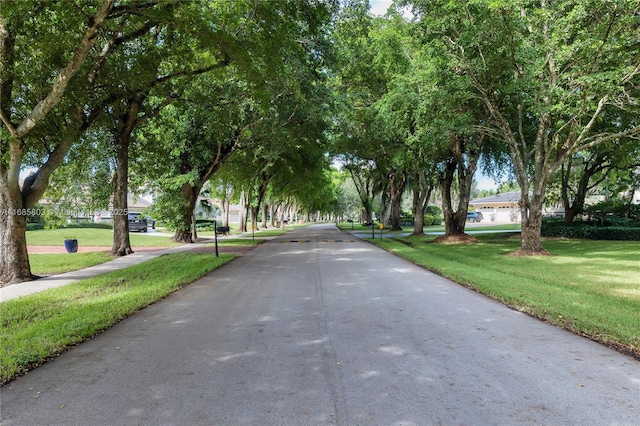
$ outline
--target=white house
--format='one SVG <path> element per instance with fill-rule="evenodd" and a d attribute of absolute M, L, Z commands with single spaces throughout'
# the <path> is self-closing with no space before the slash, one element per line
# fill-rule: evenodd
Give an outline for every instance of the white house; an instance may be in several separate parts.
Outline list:
<path fill-rule="evenodd" d="M 481 212 L 486 221 L 488 219 L 493 222 L 506 222 L 519 223 L 521 220 L 521 214 L 519 204 L 522 195 L 518 192 L 508 192 L 494 195 L 487 197 L 471 200 L 468 204 L 476 209 L 474 210 Z"/>

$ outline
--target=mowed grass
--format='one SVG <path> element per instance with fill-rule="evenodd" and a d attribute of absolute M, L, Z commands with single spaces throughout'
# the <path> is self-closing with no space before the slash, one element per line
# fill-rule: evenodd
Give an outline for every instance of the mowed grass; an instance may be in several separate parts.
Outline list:
<path fill-rule="evenodd" d="M 82 228 L 73 228 L 71 229 L 37 230 L 26 232 L 27 244 L 37 246 L 53 246 L 64 247 L 64 240 L 68 238 L 77 238 L 80 246 L 91 247 L 104 247 L 104 251 L 70 253 L 42 254 L 30 254 L 29 259 L 32 273 L 36 275 L 53 275 L 77 270 L 107 262 L 114 258 L 108 253 L 113 244 L 113 231 L 106 229 Z M 174 247 L 182 245 L 171 241 L 170 237 L 130 233 L 130 239 L 133 250 L 137 247 Z"/>
<path fill-rule="evenodd" d="M 253 234 L 256 237 L 273 237 L 282 235 L 294 229 L 297 229 L 305 227 L 310 225 L 305 223 L 306 224 L 299 224 L 287 225 L 285 229 L 279 228 L 260 228 L 254 231 L 251 230 L 250 223 L 246 233 L 237 230 L 237 227 L 231 226 L 230 233 L 231 236 L 238 237 L 239 235 L 243 235 L 243 238 L 251 238 Z M 214 231 L 198 231 L 198 237 L 213 237 L 215 233 Z M 224 240 L 224 238 L 220 238 L 220 240 Z"/>
<path fill-rule="evenodd" d="M 250 238 L 233 238 L 227 239 L 218 240 L 218 247 L 236 247 L 257 246 L 267 241 L 265 240 L 256 240 L 254 241 Z M 212 243 L 206 245 L 208 247 L 212 247 L 216 244 Z"/>
<path fill-rule="evenodd" d="M 640 243 L 632 242 L 545 239 L 543 245 L 553 256 L 515 257 L 506 255 L 520 247 L 520 238 L 502 234 L 476 236 L 480 242 L 469 244 L 433 244 L 433 237 L 410 237 L 372 241 L 377 245 L 455 281 L 515 308 L 553 324 L 640 357 Z"/>
<path fill-rule="evenodd" d="M 478 231 L 520 231 L 521 227 L 520 223 L 512 224 L 508 224 L 504 223 L 500 224 L 489 224 L 485 222 L 479 223 L 472 223 L 468 222 L 466 225 L 466 231 L 472 233 Z M 360 224 L 353 224 L 346 222 L 340 222 L 338 226 L 341 229 L 346 231 L 365 232 L 372 232 L 372 226 L 364 226 Z M 444 225 L 433 225 L 429 226 L 424 226 L 424 233 L 433 233 L 440 232 L 444 233 L 445 228 Z M 413 232 L 413 226 L 403 226 L 401 232 Z M 379 223 L 374 224 L 374 229 L 377 236 L 380 232 Z M 400 231 L 391 231 L 388 227 L 382 230 L 383 233 L 394 233 Z"/>
<path fill-rule="evenodd" d="M 96 252 L 48 254 L 30 254 L 29 259 L 32 273 L 36 275 L 50 275 L 59 274 L 71 271 L 75 271 L 107 262 L 115 258 L 106 251 L 94 251 Z"/>
<path fill-rule="evenodd" d="M 80 228 L 74 228 L 70 229 L 36 230 L 26 232 L 27 245 L 56 246 L 64 247 L 64 239 L 73 238 L 77 239 L 80 246 L 112 247 L 113 243 L 113 231 L 108 229 Z M 171 241 L 171 236 L 160 236 L 149 233 L 130 233 L 130 242 L 135 252 L 135 247 L 174 247 L 182 245 Z"/>
<path fill-rule="evenodd" d="M 30 254 L 29 257 L 32 273 L 36 275 L 53 275 L 82 269 L 104 263 L 114 259 L 115 257 L 109 254 L 109 250 L 111 246 L 99 251 L 71 253 Z M 257 244 L 248 239 L 230 239 L 220 239 L 218 242 L 219 247 L 248 246 Z M 171 243 L 172 247 L 180 244 Z M 152 237 L 155 238 L 165 238 L 163 237 Z M 45 233 L 50 231 L 41 231 Z"/>
<path fill-rule="evenodd" d="M 219 258 L 212 254 L 187 252 L 165 255 L 132 267 L 43 292 L 0 303 L 0 341 L 0 383 L 4 383 L 16 376 L 40 364 L 71 346 L 90 338 L 139 310 L 149 305 L 233 259 L 235 255 L 222 253 Z"/>

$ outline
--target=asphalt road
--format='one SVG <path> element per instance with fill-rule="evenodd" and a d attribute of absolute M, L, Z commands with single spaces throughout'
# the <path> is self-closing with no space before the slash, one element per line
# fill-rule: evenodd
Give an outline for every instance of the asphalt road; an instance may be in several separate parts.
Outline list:
<path fill-rule="evenodd" d="M 360 241 L 332 241 L 351 238 L 329 226 L 314 226 L 266 244 L 72 350 L 1 389 L 1 425 L 422 425 L 640 425 L 640 363 L 588 340 L 537 321 Z"/>

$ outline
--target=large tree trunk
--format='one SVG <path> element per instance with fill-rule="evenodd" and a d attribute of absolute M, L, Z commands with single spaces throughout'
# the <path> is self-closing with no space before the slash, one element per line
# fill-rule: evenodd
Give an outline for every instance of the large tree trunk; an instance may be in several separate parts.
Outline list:
<path fill-rule="evenodd" d="M 265 203 L 262 208 L 262 227 L 266 229 L 267 227 L 267 219 L 269 206 Z"/>
<path fill-rule="evenodd" d="M 223 196 L 220 201 L 220 205 L 222 222 L 222 226 L 229 226 L 230 203 L 235 193 L 235 189 L 232 188 L 228 193 L 225 187 Z"/>
<path fill-rule="evenodd" d="M 542 201 L 532 200 L 530 203 L 523 203 L 523 207 L 521 209 L 522 216 L 521 233 L 522 237 L 521 246 L 521 250 L 533 254 L 547 254 L 548 252 L 542 247 L 541 240 L 542 210 L 543 205 Z"/>
<path fill-rule="evenodd" d="M 258 217 L 259 207 L 255 206 L 251 206 L 250 208 L 251 224 L 251 229 L 254 230 L 258 230 Z"/>
<path fill-rule="evenodd" d="M 113 207 L 112 214 L 114 229 L 113 244 L 111 254 L 118 256 L 123 256 L 134 253 L 131 247 L 129 235 L 128 214 L 128 157 L 129 151 L 130 133 L 126 132 L 122 132 L 116 139 L 116 147 L 117 151 L 115 175 L 113 181 Z"/>
<path fill-rule="evenodd" d="M 230 205 L 230 199 L 226 199 L 223 204 L 224 204 L 223 222 L 223 226 L 229 226 Z"/>
<path fill-rule="evenodd" d="M 222 226 L 228 226 L 229 218 L 229 206 L 228 201 L 225 197 L 220 201 L 219 205 L 221 212 L 220 214 L 222 219 Z"/>
<path fill-rule="evenodd" d="M 465 233 L 466 217 L 466 207 L 455 211 L 453 206 L 454 202 L 452 198 L 452 190 L 453 182 L 457 165 L 455 161 L 447 162 L 444 174 L 440 181 L 440 185 L 442 200 L 443 219 L 445 226 L 445 235 L 462 235 Z"/>
<path fill-rule="evenodd" d="M 480 147 L 484 144 L 484 135 L 475 141 L 471 148 L 467 149 L 469 145 L 464 136 L 456 134 L 452 136 L 451 157 L 447 162 L 445 166 L 445 170 L 440 182 L 440 186 L 443 199 L 443 211 L 445 226 L 445 237 L 450 236 L 457 236 L 465 234 L 466 219 L 470 198 L 471 188 L 478 161 Z M 454 197 L 452 193 L 454 179 L 457 173 L 458 193 L 457 208 L 454 209 Z"/>
<path fill-rule="evenodd" d="M 7 141 L 3 140 L 0 149 L 0 206 L 0 263 L 0 282 L 17 282 L 28 281 L 38 277 L 31 274 L 26 243 L 26 219 L 25 214 L 36 205 L 48 187 L 51 174 L 62 163 L 72 144 L 89 126 L 90 120 L 84 120 L 82 107 L 76 106 L 71 111 L 71 124 L 64 132 L 55 148 L 49 154 L 44 164 L 34 173 L 25 179 L 21 189 L 19 183 L 19 175 L 23 157 L 23 143 L 21 139 L 12 138 Z"/>
<path fill-rule="evenodd" d="M 269 217 L 270 227 L 275 228 L 276 226 L 276 219 L 275 214 L 276 216 L 275 207 L 274 209 L 275 206 L 273 202 L 269 205 Z"/>
<path fill-rule="evenodd" d="M 33 280 L 37 277 L 31 273 L 26 241 L 26 210 L 33 205 L 26 203 L 19 186 L 19 167 L 22 157 L 21 143 L 10 143 L 11 160 L 8 168 L 4 163 L 0 163 L 0 283 L 6 284 Z M 28 192 L 32 181 L 36 177 L 30 177 L 25 180 L 24 192 Z M 6 155 L 5 147 L 1 147 L 0 153 Z"/>
<path fill-rule="evenodd" d="M 352 179 L 362 206 L 361 223 L 371 223 L 373 220 L 373 199 L 374 197 L 373 182 L 370 176 L 362 176 L 352 167 L 347 167 Z"/>
<path fill-rule="evenodd" d="M 412 236 L 417 236 L 424 235 L 424 210 L 422 209 L 422 205 L 418 203 L 418 205 L 414 204 L 414 220 Z"/>
<path fill-rule="evenodd" d="M 26 210 L 23 206 L 22 199 L 15 187 L 12 191 L 8 191 L 5 185 L 3 187 L 0 193 L 0 224 L 0 283 L 6 284 L 27 281 L 38 278 L 31 273 L 26 241 Z M 17 196 L 11 196 L 8 192 L 17 192 Z"/>
<path fill-rule="evenodd" d="M 264 200 L 269 182 L 271 177 L 263 173 L 262 176 L 262 180 L 255 205 L 251 207 L 251 213 L 252 229 L 258 229 L 258 214 L 261 210 L 262 204 Z M 262 226 L 266 228 L 266 214 L 263 214 L 262 220 L 263 224 Z"/>
<path fill-rule="evenodd" d="M 399 172 L 393 172 L 390 176 L 389 182 L 390 194 L 391 218 L 391 231 L 402 231 L 402 228 L 400 224 L 401 218 L 401 206 L 402 198 L 407 180 L 407 172 L 403 170 Z"/>
<path fill-rule="evenodd" d="M 414 172 L 413 197 L 414 229 L 412 235 L 415 236 L 424 235 L 424 213 L 428 203 L 433 187 L 428 184 L 423 172 Z"/>
<path fill-rule="evenodd" d="M 114 223 L 114 236 L 111 254 L 119 256 L 123 256 L 134 253 L 131 247 L 129 236 L 128 215 L 128 204 L 127 199 L 128 195 L 129 153 L 129 149 L 132 133 L 138 123 L 140 110 L 143 102 L 146 98 L 146 94 L 142 92 L 134 93 L 127 101 L 126 107 L 120 118 L 122 120 L 115 136 L 114 134 L 117 154 L 116 161 L 116 169 L 113 184 L 114 190 L 112 215 Z"/>
<path fill-rule="evenodd" d="M 567 224 L 572 223 L 576 216 L 583 211 L 587 195 L 590 190 L 606 179 L 607 173 L 610 169 L 611 165 L 607 159 L 607 153 L 599 153 L 591 158 L 583 160 L 583 166 L 578 184 L 573 193 L 572 201 L 570 195 L 571 189 L 570 184 L 573 165 L 573 160 L 571 156 L 561 168 L 561 196 L 565 214 L 564 222 Z M 595 182 L 590 185 L 589 184 L 594 175 L 605 170 L 602 176 Z"/>
<path fill-rule="evenodd" d="M 245 190 L 243 190 L 240 197 L 239 225 L 238 230 L 241 232 L 247 232 L 248 211 L 249 207 L 248 202 L 248 197 Z"/>
<path fill-rule="evenodd" d="M 534 215 L 527 220 L 523 220 L 521 235 L 522 235 L 521 250 L 526 252 L 542 254 L 548 252 L 542 247 L 540 234 L 541 230 L 541 214 L 539 218 Z"/>
<path fill-rule="evenodd" d="M 187 244 L 192 243 L 197 236 L 195 230 L 194 212 L 198 196 L 201 190 L 201 186 L 193 186 L 186 182 L 182 187 L 181 191 L 183 198 L 181 205 L 181 224 L 176 230 L 172 239 L 174 241 Z"/>

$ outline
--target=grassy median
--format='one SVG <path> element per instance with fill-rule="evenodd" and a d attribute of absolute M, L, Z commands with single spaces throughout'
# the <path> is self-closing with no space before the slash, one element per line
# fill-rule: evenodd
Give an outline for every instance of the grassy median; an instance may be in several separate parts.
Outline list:
<path fill-rule="evenodd" d="M 618 349 L 640 359 L 640 243 L 634 242 L 545 239 L 542 244 L 553 256 L 515 257 L 505 255 L 520 247 L 520 238 L 504 234 L 478 235 L 479 243 L 463 244 L 436 244 L 433 237 L 411 237 L 377 240 L 374 243 L 415 263 L 517 309 L 556 325 Z"/>
<path fill-rule="evenodd" d="M 218 258 L 213 254 L 188 252 L 165 255 L 132 267 L 75 283 L 59 288 L 0 303 L 0 383 L 4 383 L 16 376 L 40 364 L 71 346 L 90 338 L 125 318 L 233 259 L 234 254 L 222 254 Z"/>

